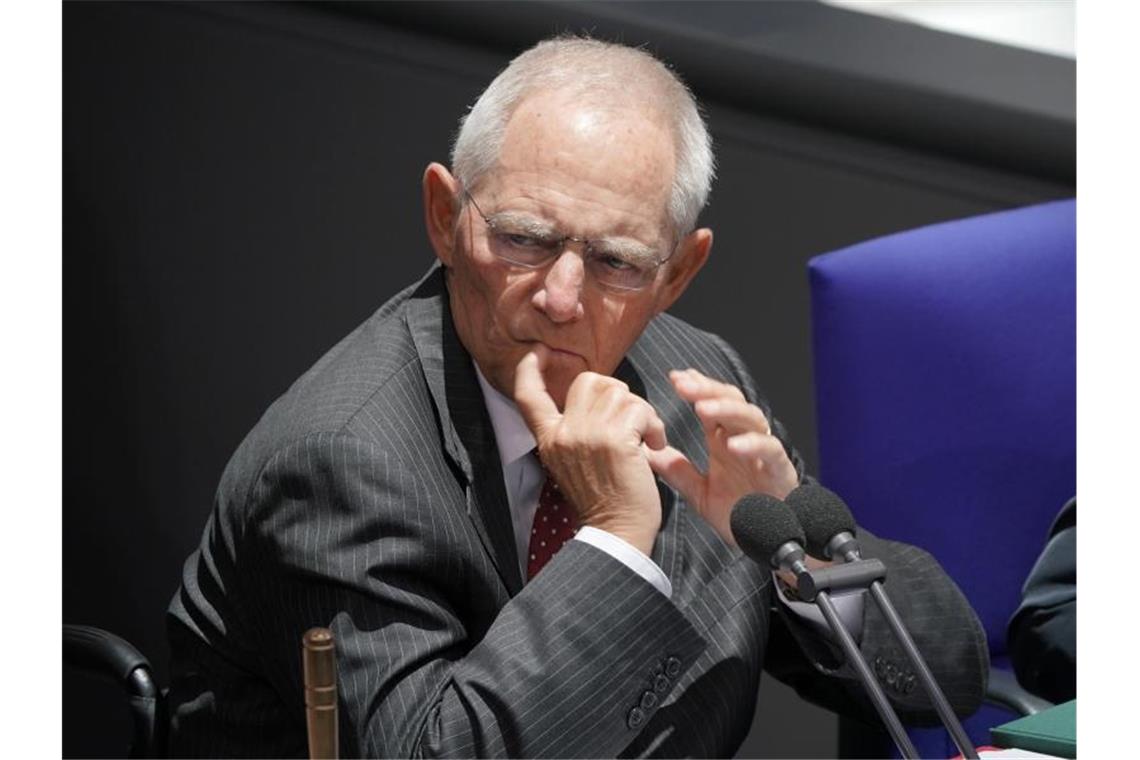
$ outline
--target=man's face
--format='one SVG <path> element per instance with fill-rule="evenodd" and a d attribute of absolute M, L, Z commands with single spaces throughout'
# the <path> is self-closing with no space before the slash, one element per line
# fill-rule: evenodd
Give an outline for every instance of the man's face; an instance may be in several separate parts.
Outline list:
<path fill-rule="evenodd" d="M 676 241 L 666 211 L 674 169 L 673 141 L 669 129 L 630 109 L 601 109 L 581 106 L 558 93 L 543 93 L 525 99 L 508 123 L 498 165 L 470 192 L 481 210 L 490 217 L 530 220 L 569 236 L 622 241 L 669 256 Z M 445 251 L 452 310 L 459 337 L 491 384 L 509 397 L 513 395 L 514 370 L 521 358 L 539 342 L 552 350 L 544 377 L 551 396 L 561 408 L 573 379 L 584 370 L 610 375 L 653 316 L 667 307 L 685 287 L 668 271 L 678 263 L 673 260 L 658 269 L 652 282 L 642 290 L 617 292 L 600 287 L 587 272 L 582 244 L 569 243 L 551 264 L 532 270 L 505 262 L 493 253 L 492 232 L 470 203 L 460 213 L 451 252 Z"/>

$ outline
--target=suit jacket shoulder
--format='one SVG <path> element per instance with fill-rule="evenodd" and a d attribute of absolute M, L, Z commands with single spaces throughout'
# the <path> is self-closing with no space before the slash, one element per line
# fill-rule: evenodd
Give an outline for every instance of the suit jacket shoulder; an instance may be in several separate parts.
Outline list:
<path fill-rule="evenodd" d="M 271 405 L 240 445 L 229 468 L 247 476 L 254 474 L 277 452 L 308 436 L 327 434 L 363 434 L 383 440 L 383 432 L 369 428 L 391 427 L 396 421 L 391 417 L 379 414 L 375 408 L 379 401 L 389 393 L 404 394 L 409 386 L 422 385 L 415 348 L 407 324 L 408 305 L 426 289 L 426 278 L 399 293 L 330 349 Z M 370 425 L 359 425 L 359 416 L 365 416 Z"/>

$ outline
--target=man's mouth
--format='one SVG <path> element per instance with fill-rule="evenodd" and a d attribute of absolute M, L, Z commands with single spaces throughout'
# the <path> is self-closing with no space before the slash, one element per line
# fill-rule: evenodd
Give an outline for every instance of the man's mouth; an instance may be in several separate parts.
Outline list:
<path fill-rule="evenodd" d="M 572 349 L 552 344 L 543 339 L 529 338 L 524 339 L 516 339 L 519 343 L 532 346 L 542 345 L 547 349 L 552 357 L 562 356 L 563 357 L 575 357 L 584 360 L 584 356 L 580 353 Z"/>
<path fill-rule="evenodd" d="M 572 350 L 551 345 L 543 341 L 534 341 L 540 343 L 546 347 L 550 353 L 551 358 L 560 358 L 564 359 L 571 358 L 575 358 L 584 361 L 584 357 L 579 353 Z"/>

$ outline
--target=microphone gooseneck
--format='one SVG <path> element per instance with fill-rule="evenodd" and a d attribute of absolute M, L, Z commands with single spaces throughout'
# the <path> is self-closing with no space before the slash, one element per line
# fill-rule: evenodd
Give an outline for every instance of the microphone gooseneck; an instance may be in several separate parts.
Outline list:
<path fill-rule="evenodd" d="M 797 487 L 787 496 L 787 502 L 803 528 L 808 549 L 813 555 L 830 559 L 838 557 L 847 562 L 856 562 L 862 557 L 855 537 L 855 522 L 848 507 L 837 494 L 821 486 L 806 484 Z M 954 713 L 933 675 L 887 595 L 882 583 L 876 579 L 869 586 L 870 594 L 882 612 L 895 637 L 907 655 L 943 724 L 964 758 L 974 760 L 978 758 L 977 751 Z"/>
<path fill-rule="evenodd" d="M 734 538 L 744 553 L 761 566 L 789 570 L 801 581 L 811 583 L 811 575 L 804 561 L 803 544 L 805 540 L 804 531 L 791 508 L 781 500 L 764 494 L 748 494 L 733 507 L 730 517 L 730 524 Z M 820 589 L 813 599 L 838 641 L 848 661 L 856 671 L 873 705 L 904 758 L 919 758 L 918 753 L 851 635 L 843 625 L 828 592 Z"/>

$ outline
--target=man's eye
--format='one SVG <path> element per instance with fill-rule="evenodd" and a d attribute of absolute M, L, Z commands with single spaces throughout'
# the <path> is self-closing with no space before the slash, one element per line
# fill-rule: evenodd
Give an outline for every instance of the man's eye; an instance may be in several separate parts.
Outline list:
<path fill-rule="evenodd" d="M 632 271 L 638 269 L 635 265 L 617 256 L 608 254 L 600 254 L 597 259 L 606 267 L 618 271 Z"/>
<path fill-rule="evenodd" d="M 502 236 L 505 242 L 514 247 L 528 249 L 541 249 L 546 247 L 545 241 L 535 237 L 523 234 L 505 233 Z"/>

